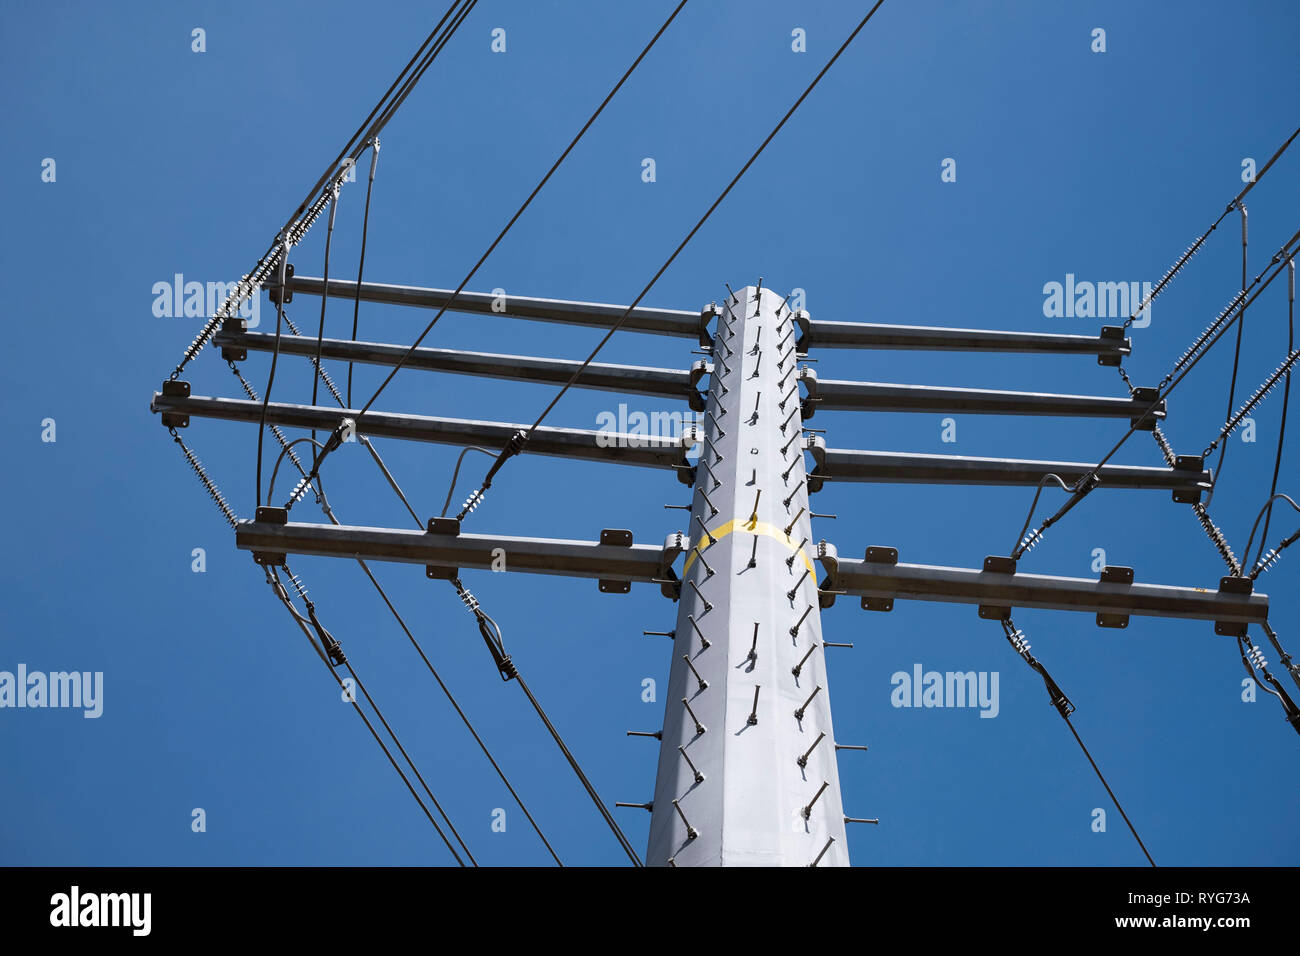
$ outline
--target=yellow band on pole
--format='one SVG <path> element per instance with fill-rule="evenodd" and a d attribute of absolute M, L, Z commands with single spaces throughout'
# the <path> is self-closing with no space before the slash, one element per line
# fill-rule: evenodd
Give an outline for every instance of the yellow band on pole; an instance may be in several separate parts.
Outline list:
<path fill-rule="evenodd" d="M 783 529 L 764 522 L 754 522 L 747 519 L 734 519 L 717 529 L 709 532 L 713 540 L 719 540 L 736 531 L 748 533 L 756 536 L 761 535 L 772 538 L 783 544 L 786 549 L 792 552 L 797 550 L 809 572 L 815 575 L 812 559 Z M 688 571 L 700 551 L 700 541 L 694 541 L 683 566 L 683 576 Z M 703 540 L 708 541 L 707 534 Z"/>

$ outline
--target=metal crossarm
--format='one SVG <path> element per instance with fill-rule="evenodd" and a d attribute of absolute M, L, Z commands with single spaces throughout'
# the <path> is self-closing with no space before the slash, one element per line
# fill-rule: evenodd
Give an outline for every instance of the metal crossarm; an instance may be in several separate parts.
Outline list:
<path fill-rule="evenodd" d="M 360 301 L 440 309 L 446 307 L 449 312 L 492 315 L 604 328 L 614 325 L 626 310 L 625 306 L 602 303 L 463 291 L 453 297 L 453 290 L 363 282 L 360 287 Z M 625 330 L 698 339 L 704 322 L 701 312 L 641 307 L 632 310 L 623 326 Z M 295 276 L 287 284 L 292 294 L 321 295 L 324 284 L 320 278 Z M 328 286 L 328 296 L 354 300 L 358 297 L 357 282 L 331 279 Z"/>
<path fill-rule="evenodd" d="M 447 569 L 491 569 L 598 579 L 602 581 L 658 583 L 672 573 L 669 566 L 678 553 L 666 546 L 632 543 L 631 532 L 607 531 L 598 542 L 575 540 L 476 534 L 464 534 L 326 524 L 286 523 L 242 520 L 236 526 L 236 548 L 264 555 L 315 555 L 414 564 Z M 501 556 L 507 557 L 502 567 Z"/>
<path fill-rule="evenodd" d="M 1138 419 L 1150 412 L 1144 423 L 1148 429 L 1165 417 L 1164 401 L 1154 398 L 1154 390 L 1139 389 L 1133 397 L 1105 397 L 916 385 L 818 379 L 811 369 L 803 369 L 801 377 L 810 398 L 804 413 L 805 420 L 816 410 L 835 410 L 990 414 Z"/>
<path fill-rule="evenodd" d="M 811 320 L 801 321 L 803 332 L 796 347 L 806 353 L 810 347 L 856 349 L 996 352 L 1013 353 L 1097 354 L 1100 364 L 1117 365 L 1122 357 L 1131 353 L 1131 341 L 1110 331 L 1097 336 L 1065 334 L 985 330 Z"/>
<path fill-rule="evenodd" d="M 563 385 L 580 367 L 580 361 L 421 347 L 406 356 L 404 367 L 411 369 Z M 594 363 L 588 365 L 574 383 L 574 387 L 663 397 L 687 401 L 704 409 L 694 384 L 707 372 L 705 362 L 698 362 L 693 370 L 677 370 L 652 367 Z M 405 346 L 324 338 L 319 342 L 313 337 L 281 335 L 278 346 L 280 353 L 315 358 L 319 352 L 321 358 L 384 366 L 395 366 L 409 350 Z M 212 341 L 225 355 L 233 351 L 273 352 L 276 347 L 276 336 L 268 333 L 221 331 Z"/>
<path fill-rule="evenodd" d="M 858 482 L 1030 486 L 1037 485 L 1045 475 L 1054 474 L 1071 484 L 1094 467 L 1084 462 L 1043 461 L 824 448 L 814 437 L 810 448 L 818 464 L 809 477 L 813 490 L 817 491 L 825 480 Z M 1148 466 L 1106 465 L 1099 470 L 1100 488 L 1157 489 L 1196 491 L 1210 487 L 1211 471 Z"/>
<path fill-rule="evenodd" d="M 820 559 L 830 574 L 824 588 L 868 599 L 900 599 L 976 605 L 1001 612 L 1011 608 L 1034 608 L 1086 612 L 1123 617 L 1135 615 L 1212 621 L 1233 624 L 1259 623 L 1268 619 L 1268 595 L 1231 589 L 1232 578 L 1221 582 L 1218 589 L 1131 583 L 1131 570 L 1127 568 L 1129 584 L 1120 576 L 1103 574 L 1102 580 L 912 564 L 895 564 L 878 556 L 883 549 L 871 548 L 870 560 L 840 559 L 832 546 L 823 544 Z"/>
<path fill-rule="evenodd" d="M 1096 355 L 1106 364 L 1116 364 L 1132 351 L 1130 339 L 1110 333 L 1095 336 L 968 329 L 813 320 L 803 311 L 795 316 L 801 330 L 797 348 L 806 352 L 809 347 L 1048 353 Z M 360 301 L 429 308 L 448 307 L 448 311 L 473 314 L 496 314 L 508 317 L 608 328 L 614 325 L 627 309 L 621 305 L 464 291 L 453 298 L 453 290 L 363 282 L 360 286 Z M 636 307 L 621 325 L 626 330 L 698 339 L 711 314 L 708 309 L 698 311 Z M 320 278 L 296 275 L 286 282 L 292 294 L 322 295 L 354 300 L 358 297 L 357 282 L 331 279 L 326 290 Z"/>
<path fill-rule="evenodd" d="M 525 453 L 682 470 L 679 474 L 689 473 L 686 456 L 691 438 L 670 438 L 555 427 L 540 427 L 525 448 Z M 517 424 L 371 411 L 356 425 L 358 434 L 461 446 L 472 445 L 502 448 L 525 426 Z M 181 397 L 155 393 L 151 408 L 152 412 L 257 424 L 261 417 L 263 404 L 246 400 L 199 396 Z M 266 404 L 266 424 L 331 431 L 345 418 L 356 416 L 355 410 L 275 402 Z"/>

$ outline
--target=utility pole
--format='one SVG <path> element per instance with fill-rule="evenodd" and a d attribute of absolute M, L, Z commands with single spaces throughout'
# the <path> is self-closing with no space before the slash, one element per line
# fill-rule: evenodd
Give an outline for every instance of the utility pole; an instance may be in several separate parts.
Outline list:
<path fill-rule="evenodd" d="M 882 4 L 876 2 L 630 306 L 473 292 L 465 288 L 685 3 L 676 9 L 454 291 L 362 282 L 371 193 L 367 190 L 357 282 L 328 278 L 329 238 L 321 278 L 297 276 L 287 258 L 328 205 L 331 236 L 339 188 L 365 149 L 371 149 L 371 186 L 382 129 L 473 5 L 443 19 L 258 261 L 193 340 L 150 404 L 206 491 L 341 687 L 337 666 L 351 666 L 286 561 L 291 553 L 356 559 L 440 684 L 444 683 L 364 562 L 371 560 L 424 564 L 428 578 L 448 580 L 473 616 L 502 679 L 517 681 L 635 866 L 642 863 L 512 661 L 501 630 L 459 578 L 460 568 L 493 568 L 503 552 L 510 571 L 594 578 L 603 594 L 626 594 L 634 583 L 652 583 L 679 607 L 672 632 L 673 646 L 663 726 L 651 734 L 661 742 L 653 800 L 635 805 L 652 813 L 646 862 L 652 865 L 848 865 L 846 823 L 842 804 L 836 758 L 839 745 L 832 726 L 820 613 L 842 594 L 860 598 L 863 611 L 890 613 L 896 600 L 965 603 L 1001 626 L 1010 645 L 1039 676 L 1066 723 L 1074 708 L 1012 622 L 1013 609 L 1027 607 L 1094 613 L 1098 627 L 1126 628 L 1132 614 L 1214 622 L 1215 634 L 1234 638 L 1248 672 L 1260 671 L 1300 731 L 1300 709 L 1268 671 L 1246 628 L 1261 624 L 1299 683 L 1300 677 L 1268 624 L 1268 597 L 1253 590 L 1258 568 L 1247 574 L 1200 502 L 1215 483 L 1202 455 L 1176 455 L 1159 429 L 1167 395 L 1275 277 L 1295 237 L 1272 259 L 1278 270 L 1247 299 L 1244 198 L 1258 176 L 1233 201 L 1243 215 L 1243 290 L 1156 388 L 1135 388 L 1123 367 L 1135 314 L 1095 336 L 814 320 L 757 283 L 697 312 L 643 307 L 641 301 Z M 898 547 L 871 545 L 858 560 L 812 535 L 810 499 L 828 481 L 1024 486 L 1037 489 L 1019 545 L 973 569 L 900 563 Z M 662 547 L 635 542 L 632 530 L 606 527 L 596 542 L 462 533 L 461 523 L 478 505 L 502 465 L 519 453 L 665 470 L 691 489 L 688 530 L 667 534 Z M 1097 487 L 1169 490 L 1175 502 L 1189 504 L 1230 568 L 1216 589 L 1135 583 L 1132 567 L 1105 566 L 1096 580 L 1022 573 L 1017 562 L 1047 529 Z M 834 448 L 805 424 L 819 406 L 828 411 L 949 412 L 1129 419 L 1130 430 L 1098 464 Z M 801 359 L 811 348 L 1075 354 L 1118 369 L 1129 397 L 1085 396 L 820 379 Z M 370 409 L 400 368 L 563 385 L 531 426 Z M 373 437 L 495 449 L 495 461 L 456 517 L 421 518 L 372 444 Z M 610 329 L 586 361 L 420 347 L 445 310 Z M 541 424 L 571 386 L 684 401 L 704 419 L 682 434 L 652 438 Z M 420 530 L 343 525 L 326 500 L 319 465 L 351 436 L 363 445 Z M 193 417 L 243 422 L 258 426 L 255 518 L 241 521 L 181 434 Z M 352 339 L 325 339 L 325 302 L 315 338 L 302 335 L 280 308 L 274 334 L 250 332 L 236 310 L 263 287 L 281 307 L 297 293 L 353 302 Z M 708 359 L 677 369 L 595 363 L 596 354 L 619 329 L 698 340 Z M 412 345 L 356 341 L 361 301 L 439 310 Z M 180 374 L 208 343 L 219 349 L 248 399 L 196 396 Z M 280 353 L 309 358 L 314 371 L 311 405 L 269 401 Z M 286 457 L 301 476 L 281 507 L 262 500 L 262 442 L 268 431 L 281 448 L 270 475 Z M 1109 464 L 1113 453 L 1137 430 L 1152 431 L 1168 468 Z M 352 363 L 390 366 L 392 371 L 360 409 L 350 406 Z M 272 352 L 272 373 L 262 400 L 237 366 L 252 352 Z M 355 700 L 353 704 L 458 863 L 462 860 Z M 1050 481 L 1071 497 L 1031 531 L 1039 494 Z M 289 512 L 313 490 L 329 523 L 289 522 Z M 311 471 L 305 468 L 281 427 L 312 431 Z M 1236 415 L 1245 415 L 1300 357 L 1295 351 Z M 347 399 L 322 367 L 325 359 L 348 363 Z M 1149 301 L 1200 247 L 1217 221 L 1147 296 Z M 279 575 L 282 571 L 307 612 L 300 615 Z M 321 382 L 337 404 L 316 405 Z M 421 776 L 420 783 L 454 834 L 454 829 Z M 1259 172 L 1261 177 L 1290 143 L 1289 139 Z M 1267 558 L 1300 538 L 1297 531 Z"/>
<path fill-rule="evenodd" d="M 271 569 L 300 554 L 425 565 L 430 578 L 447 578 L 466 568 L 491 568 L 504 550 L 510 571 L 597 579 L 602 594 L 627 594 L 633 583 L 653 585 L 678 604 L 663 725 L 660 751 L 653 800 L 640 806 L 652 811 L 646 863 L 659 866 L 849 865 L 845 827 L 843 812 L 836 751 L 865 748 L 835 741 L 819 611 L 843 595 L 858 598 L 866 611 L 890 612 L 896 599 L 968 604 L 984 619 L 1007 621 L 1015 607 L 1043 608 L 1094 614 L 1099 627 L 1126 627 L 1132 614 L 1213 622 L 1217 635 L 1244 635 L 1248 625 L 1268 622 L 1268 598 L 1240 575 L 1221 578 L 1216 589 L 1136 583 L 1130 567 L 1105 567 L 1096 580 L 1024 573 L 1010 557 L 989 556 L 980 569 L 900 563 L 898 547 L 868 546 L 857 559 L 812 536 L 810 498 L 826 481 L 1035 486 L 1052 474 L 1070 482 L 1092 471 L 1087 462 L 1016 460 L 831 447 L 804 425 L 817 409 L 1120 418 L 1148 429 L 1167 415 L 1160 390 L 1137 388 L 1128 399 L 819 379 L 806 361 L 809 348 L 1074 354 L 1117 366 L 1132 346 L 1119 327 L 1095 336 L 902 326 L 814 320 L 758 282 L 697 312 L 512 296 L 503 304 L 505 317 L 606 328 L 615 326 L 698 341 L 707 357 L 681 369 L 575 363 L 568 360 L 426 348 L 251 331 L 233 317 L 204 338 L 233 366 L 254 351 L 407 368 L 414 374 L 448 373 L 551 383 L 630 393 L 685 403 L 703 419 L 680 436 L 622 435 L 550 424 L 536 428 L 521 453 L 662 470 L 691 490 L 689 526 L 654 544 L 635 542 L 631 530 L 606 528 L 597 542 L 465 533 L 455 518 L 432 518 L 421 531 L 289 520 L 297 492 L 281 507 L 259 507 L 253 520 L 241 520 L 225 505 L 237 546 Z M 347 408 L 335 389 L 335 406 L 269 401 L 192 395 L 188 382 L 172 378 L 153 397 L 152 407 L 175 437 L 197 417 L 330 433 L 349 420 L 359 437 L 505 449 L 525 425 Z M 272 296 L 311 295 L 473 313 L 498 312 L 498 301 L 489 294 L 297 277 L 290 272 L 284 287 L 267 285 Z M 1169 468 L 1108 464 L 1096 471 L 1101 488 L 1161 489 L 1194 506 L 1213 479 L 1199 456 L 1178 456 Z M 225 501 L 184 445 L 187 459 L 219 505 Z"/>
<path fill-rule="evenodd" d="M 774 293 L 750 285 L 726 299 L 712 345 L 712 369 L 690 515 L 690 548 L 685 555 L 646 863 L 650 865 L 808 865 L 822 853 L 819 865 L 849 865 L 821 637 L 818 583 L 803 460 L 804 447 L 794 318 Z"/>

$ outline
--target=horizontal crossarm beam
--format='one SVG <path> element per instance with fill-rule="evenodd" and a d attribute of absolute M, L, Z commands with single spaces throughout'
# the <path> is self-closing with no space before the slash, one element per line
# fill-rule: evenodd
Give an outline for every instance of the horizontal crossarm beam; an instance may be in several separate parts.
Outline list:
<path fill-rule="evenodd" d="M 564 384 L 582 367 L 579 361 L 420 347 L 411 352 L 404 362 L 404 368 L 543 383 Z M 638 366 L 591 363 L 574 382 L 575 387 L 689 400 L 694 390 L 690 371 Z M 408 346 L 332 339 L 324 339 L 318 344 L 322 358 L 393 367 L 406 356 Z M 221 349 L 270 352 L 276 348 L 276 335 L 268 333 L 223 332 L 214 337 L 213 344 Z M 318 342 L 314 337 L 281 335 L 278 343 L 281 354 L 311 357 L 317 356 Z"/>
<path fill-rule="evenodd" d="M 1116 364 L 1131 351 L 1131 342 L 1113 330 L 1098 336 L 980 330 L 811 320 L 806 313 L 797 313 L 801 332 L 799 351 L 807 351 L 808 347 L 1052 353 L 1097 355 L 1104 364 Z M 623 305 L 461 291 L 448 311 L 476 314 L 497 314 L 509 317 L 609 328 L 619 321 L 626 309 Z M 636 307 L 621 326 L 625 330 L 662 334 L 708 341 L 708 333 L 700 334 L 711 318 L 710 310 L 694 311 Z M 452 302 L 452 290 L 362 282 L 359 296 L 363 301 L 441 309 Z M 324 283 L 317 277 L 295 276 L 288 282 L 292 294 L 322 295 Z M 355 281 L 330 279 L 328 295 L 353 300 L 359 293 Z"/>
<path fill-rule="evenodd" d="M 620 434 L 602 431 L 540 426 L 522 450 L 526 453 L 655 467 L 679 469 L 679 476 L 688 473 L 685 439 Z M 463 446 L 479 445 L 494 449 L 502 448 L 517 431 L 526 430 L 526 425 L 393 413 L 370 410 L 357 422 L 357 431 L 366 435 Z M 151 408 L 152 412 L 251 423 L 261 421 L 262 402 L 215 397 L 177 397 L 155 393 Z M 345 418 L 357 418 L 356 410 L 273 402 L 266 404 L 266 424 L 331 432 Z"/>
<path fill-rule="evenodd" d="M 1111 333 L 1095 336 L 1049 333 L 1002 331 L 811 320 L 804 323 L 804 333 L 798 341 L 798 350 L 805 353 L 811 348 L 843 348 L 885 350 L 920 350 L 1097 355 L 1102 365 L 1118 365 L 1122 357 L 1131 353 L 1131 341 L 1125 337 Z"/>
<path fill-rule="evenodd" d="M 1117 617 L 1135 615 L 1235 623 L 1258 623 L 1268 619 L 1268 595 L 1257 593 L 1244 594 L 1214 589 L 1105 581 L 1024 573 L 1007 573 L 970 569 L 835 558 L 825 564 L 831 571 L 828 588 L 869 599 L 900 599 L 976 605 L 988 608 L 1034 608 L 1087 612 Z"/>
<path fill-rule="evenodd" d="M 631 534 L 624 532 L 628 544 L 606 544 L 590 541 L 518 537 L 501 535 L 429 533 L 415 530 L 242 520 L 236 528 L 236 547 L 263 554 L 289 554 L 355 558 L 449 568 L 495 569 L 625 582 L 650 582 L 664 579 L 666 549 L 661 546 L 631 543 Z"/>
<path fill-rule="evenodd" d="M 855 450 L 827 449 L 814 442 L 811 449 L 817 464 L 808 478 L 816 491 L 823 481 L 978 485 L 1035 486 L 1048 474 L 1055 474 L 1070 485 L 1095 466 L 1081 462 L 1044 461 Z M 1106 465 L 1099 470 L 1100 488 L 1164 489 L 1193 494 L 1210 486 L 1212 474 L 1208 469 L 1185 470 L 1148 466 Z"/>
<path fill-rule="evenodd" d="M 453 290 L 362 282 L 360 292 L 361 301 L 439 309 L 447 307 L 450 312 L 493 315 L 604 328 L 611 328 L 627 309 L 622 305 L 463 291 L 453 299 Z M 625 330 L 698 339 L 705 320 L 701 312 L 637 307 L 622 325 Z M 296 276 L 289 282 L 291 294 L 321 295 L 324 285 L 320 278 Z M 349 299 L 357 298 L 357 284 L 353 281 L 330 279 L 328 296 Z"/>
<path fill-rule="evenodd" d="M 1164 400 L 1152 400 L 1147 390 L 1139 390 L 1136 397 L 1102 397 L 1061 394 L 832 380 L 820 380 L 806 371 L 801 377 L 809 392 L 809 410 L 849 410 L 864 411 L 991 414 L 1138 419 L 1150 412 L 1144 423 L 1148 430 L 1166 416 Z"/>

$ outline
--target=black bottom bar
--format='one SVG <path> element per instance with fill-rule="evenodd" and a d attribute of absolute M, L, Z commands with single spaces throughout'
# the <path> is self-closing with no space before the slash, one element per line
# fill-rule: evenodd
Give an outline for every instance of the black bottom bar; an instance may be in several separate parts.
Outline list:
<path fill-rule="evenodd" d="M 171 942 L 249 942 L 267 927 L 282 927 L 298 950 L 318 941 L 333 950 L 351 940 L 373 944 L 377 936 L 411 936 L 437 942 L 456 926 L 495 940 L 527 932 L 530 943 L 562 943 L 572 931 L 558 915 L 564 898 L 583 900 L 585 935 L 610 942 L 625 935 L 628 897 L 651 892 L 718 892 L 718 873 L 702 870 L 634 876 L 577 868 L 547 874 L 548 892 L 538 892 L 538 871 L 496 869 L 439 878 L 422 869 L 282 869 L 56 868 L 0 870 L 0 913 L 7 940 L 96 946 L 145 938 Z M 1210 940 L 1217 950 L 1279 938 L 1293 926 L 1292 874 L 1286 871 L 1263 869 L 878 869 L 826 871 L 807 877 L 843 911 L 869 909 L 886 915 L 890 935 L 907 947 L 932 952 L 936 941 L 1034 942 L 1044 953 L 1062 949 L 1061 942 L 1101 938 L 1180 946 L 1193 939 Z M 88 893 L 149 893 L 148 937 L 135 937 L 132 927 L 59 927 L 61 897 L 70 897 L 74 885 L 82 901 Z M 720 904 L 740 906 L 760 892 L 779 890 L 789 878 L 769 869 L 730 872 Z M 439 913 L 455 913 L 454 921 L 438 920 Z"/>

